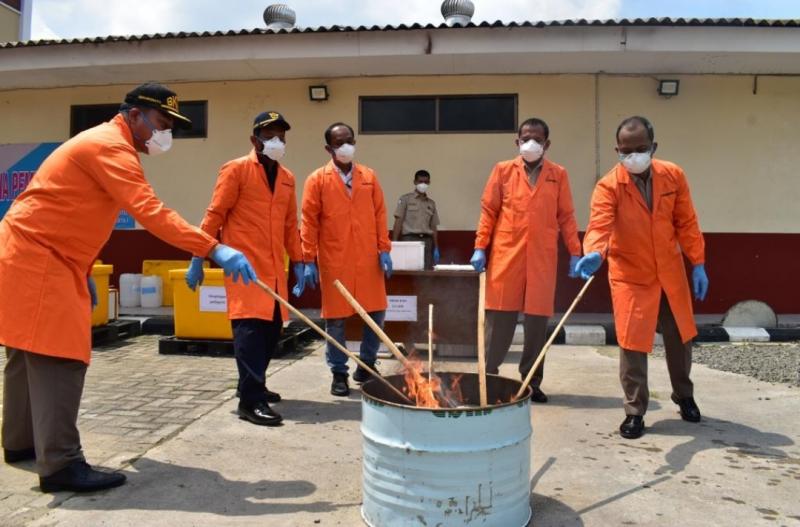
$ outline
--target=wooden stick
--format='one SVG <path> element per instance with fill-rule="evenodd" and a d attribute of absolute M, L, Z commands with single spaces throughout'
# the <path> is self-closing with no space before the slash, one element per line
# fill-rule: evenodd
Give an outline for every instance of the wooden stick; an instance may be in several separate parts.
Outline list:
<path fill-rule="evenodd" d="M 408 360 L 375 321 L 369 315 L 339 280 L 335 280 L 334 285 L 348 302 L 356 311 L 364 321 L 380 339 L 393 355 L 406 367 L 413 372 L 413 369 Z"/>
<path fill-rule="evenodd" d="M 332 344 L 338 349 L 352 359 L 362 368 L 367 371 L 405 401 L 413 406 L 416 404 L 388 381 L 366 364 L 355 354 L 342 345 L 305 315 L 281 297 L 272 289 L 260 280 L 256 280 L 257 285 L 290 311 L 302 321 L 322 336 L 326 340 Z"/>
<path fill-rule="evenodd" d="M 537 359 L 527 375 L 522 385 L 513 400 L 519 399 L 524 393 L 531 381 L 536 370 L 544 359 L 545 356 L 560 330 L 594 279 L 592 275 L 586 282 L 568 309 L 564 314 L 550 337 L 541 350 Z"/>
<path fill-rule="evenodd" d="M 486 271 L 479 273 L 479 291 L 477 333 L 478 365 L 480 406 L 485 407 L 488 403 L 487 396 L 486 373 L 485 338 L 485 306 L 486 284 Z"/>
<path fill-rule="evenodd" d="M 434 307 L 433 304 L 429 304 L 428 315 L 428 379 L 430 383 L 432 381 L 433 363 L 433 311 Z"/>

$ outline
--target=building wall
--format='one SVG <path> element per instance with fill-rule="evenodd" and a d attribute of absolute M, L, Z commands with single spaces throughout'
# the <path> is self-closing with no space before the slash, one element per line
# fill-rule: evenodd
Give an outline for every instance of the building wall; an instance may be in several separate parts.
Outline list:
<path fill-rule="evenodd" d="M 326 162 L 322 132 L 329 123 L 339 120 L 358 125 L 358 96 L 481 93 L 519 93 L 519 120 L 535 115 L 550 122 L 552 146 L 547 156 L 569 169 L 579 225 L 583 231 L 588 220 L 588 204 L 594 182 L 615 163 L 614 132 L 621 118 L 638 113 L 652 118 L 659 144 L 658 156 L 678 163 L 686 169 L 701 224 L 708 237 L 712 298 L 700 310 L 721 312 L 738 300 L 756 297 L 770 302 L 784 312 L 800 312 L 800 303 L 786 292 L 800 290 L 800 282 L 784 271 L 786 251 L 800 243 L 800 223 L 797 211 L 800 183 L 792 168 L 800 165 L 800 150 L 796 149 L 797 124 L 800 120 L 800 77 L 759 77 L 755 95 L 753 76 L 680 76 L 680 95 L 669 100 L 657 96 L 655 78 L 638 76 L 548 75 L 468 76 L 327 79 L 199 83 L 173 85 L 182 100 L 208 99 L 208 139 L 177 139 L 170 154 L 144 160 L 147 175 L 161 198 L 192 222 L 198 223 L 209 199 L 219 166 L 230 158 L 248 153 L 251 119 L 263 109 L 282 111 L 291 123 L 285 162 L 302 183 L 309 172 Z M 464 261 L 468 256 L 479 211 L 479 195 L 494 162 L 515 156 L 514 133 L 500 134 L 359 135 L 357 160 L 378 170 L 391 216 L 397 196 L 410 190 L 414 170 L 426 167 L 432 174 L 431 194 L 437 201 L 445 234 L 443 260 Z M 130 86 L 108 86 L 0 92 L 0 144 L 67 140 L 70 105 L 119 102 Z M 309 102 L 308 85 L 326 83 L 331 96 L 328 102 Z M 597 295 L 586 298 L 586 310 L 608 310 L 607 293 L 598 287 Z M 143 234 L 142 251 L 161 252 L 144 256 L 159 257 L 165 250 Z M 573 284 L 559 284 L 558 305 L 568 303 Z M 751 271 L 772 279 L 761 285 L 750 276 Z M 780 244 L 767 235 L 781 235 Z M 780 280 L 795 280 L 792 288 Z"/>
<path fill-rule="evenodd" d="M 19 40 L 20 22 L 20 14 L 14 10 L 1 3 L 0 4 L 0 42 L 9 42 Z"/>

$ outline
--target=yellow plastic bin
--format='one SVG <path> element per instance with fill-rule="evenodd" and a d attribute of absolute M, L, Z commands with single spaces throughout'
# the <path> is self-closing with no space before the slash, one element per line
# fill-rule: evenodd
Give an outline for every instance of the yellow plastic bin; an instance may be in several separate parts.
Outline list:
<path fill-rule="evenodd" d="M 142 274 L 146 276 L 160 276 L 162 280 L 162 306 L 173 306 L 173 292 L 172 285 L 169 274 L 171 270 L 183 269 L 187 269 L 190 263 L 190 260 L 143 260 L 142 265 Z M 208 267 L 209 263 L 205 260 L 204 267 Z"/>
<path fill-rule="evenodd" d="M 98 300 L 98 305 L 92 310 L 92 327 L 106 325 L 109 320 L 109 286 L 110 276 L 113 272 L 113 265 L 93 264 L 91 275 L 95 283 Z"/>
<path fill-rule="evenodd" d="M 180 338 L 199 339 L 213 339 L 230 340 L 233 336 L 230 322 L 227 317 L 226 300 L 224 285 L 224 273 L 222 269 L 205 269 L 203 285 L 191 291 L 185 282 L 185 276 L 188 269 L 169 270 L 169 276 L 174 296 L 174 317 L 175 335 Z"/>

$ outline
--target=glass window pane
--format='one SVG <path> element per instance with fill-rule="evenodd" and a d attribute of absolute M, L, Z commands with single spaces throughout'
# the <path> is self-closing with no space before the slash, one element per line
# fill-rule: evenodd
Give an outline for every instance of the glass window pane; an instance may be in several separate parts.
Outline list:
<path fill-rule="evenodd" d="M 191 129 L 183 129 L 176 127 L 173 131 L 174 138 L 203 138 L 207 137 L 207 101 L 188 101 L 179 103 L 180 113 L 188 117 L 192 122 Z"/>
<path fill-rule="evenodd" d="M 435 109 L 436 105 L 435 98 L 362 98 L 361 103 L 361 133 L 380 132 L 416 132 L 435 131 L 436 119 Z"/>
<path fill-rule="evenodd" d="M 71 111 L 71 137 L 83 131 L 98 125 L 111 119 L 117 114 L 120 106 L 119 104 L 104 104 L 102 105 L 94 105 L 72 106 Z"/>
<path fill-rule="evenodd" d="M 104 104 L 100 105 L 79 105 L 71 107 L 71 136 L 110 120 L 117 114 L 120 106 L 119 104 Z M 188 101 L 181 102 L 179 107 L 182 114 L 190 118 L 192 122 L 192 128 L 185 130 L 176 128 L 172 133 L 175 138 L 199 138 L 207 137 L 207 101 Z"/>
<path fill-rule="evenodd" d="M 516 97 L 512 95 L 499 95 L 497 96 L 463 97 L 442 97 L 439 102 L 439 132 L 474 131 L 499 132 L 516 131 Z"/>

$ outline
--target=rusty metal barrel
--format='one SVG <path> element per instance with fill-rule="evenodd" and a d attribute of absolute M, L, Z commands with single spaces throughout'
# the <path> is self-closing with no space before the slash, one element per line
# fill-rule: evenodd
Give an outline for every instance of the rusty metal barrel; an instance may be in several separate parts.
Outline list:
<path fill-rule="evenodd" d="M 487 376 L 488 400 L 499 403 L 477 408 L 477 375 L 465 372 L 461 380 L 462 392 L 466 395 L 465 407 L 450 409 L 432 409 L 403 405 L 388 388 L 373 380 L 362 385 L 363 487 L 362 518 L 371 527 L 449 526 L 520 527 L 527 525 L 531 517 L 530 486 L 531 427 L 529 393 L 519 401 L 509 402 L 521 384 L 514 380 L 492 375 Z M 403 377 L 398 375 L 386 378 L 398 388 L 403 386 Z M 438 373 L 445 380 L 455 373 Z"/>

